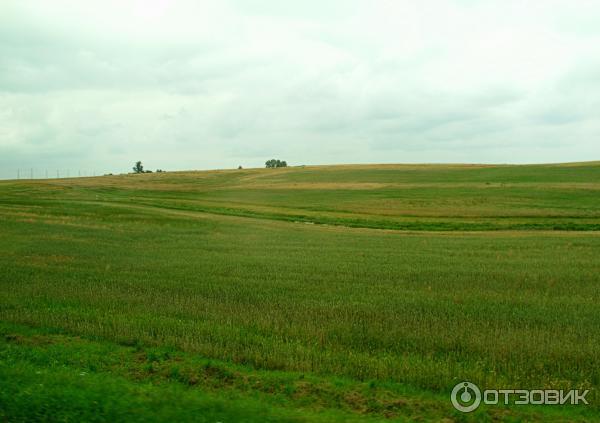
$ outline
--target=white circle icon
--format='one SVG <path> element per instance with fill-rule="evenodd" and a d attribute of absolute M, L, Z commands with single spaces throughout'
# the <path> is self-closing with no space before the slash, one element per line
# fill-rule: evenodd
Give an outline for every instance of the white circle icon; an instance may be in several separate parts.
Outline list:
<path fill-rule="evenodd" d="M 478 408 L 481 402 L 481 393 L 478 387 L 474 384 L 470 382 L 461 382 L 454 387 L 451 394 L 451 401 L 456 410 L 466 413 L 471 412 Z"/>

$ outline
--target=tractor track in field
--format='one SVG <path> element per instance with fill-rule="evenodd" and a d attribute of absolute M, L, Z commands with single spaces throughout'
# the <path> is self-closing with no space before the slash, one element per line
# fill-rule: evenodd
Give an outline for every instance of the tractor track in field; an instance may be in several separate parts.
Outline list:
<path fill-rule="evenodd" d="M 348 230 L 373 230 L 404 234 L 411 233 L 464 234 L 483 233 L 512 234 L 575 233 L 600 235 L 600 223 L 556 223 L 552 222 L 539 224 L 517 223 L 503 225 L 492 222 L 434 222 L 412 221 L 405 222 L 383 221 L 369 221 L 357 219 L 338 219 L 327 217 L 315 217 L 303 215 L 291 215 L 255 212 L 250 210 L 209 207 L 198 209 L 189 209 L 182 207 L 170 206 L 140 202 L 134 204 L 124 201 L 104 200 L 69 200 L 60 200 L 60 203 L 70 202 L 70 203 L 105 206 L 157 212 L 167 215 L 192 218 L 206 217 L 210 216 L 231 219 L 238 221 L 250 219 L 257 221 L 268 221 L 273 223 L 294 224 L 324 228 L 338 228 Z"/>

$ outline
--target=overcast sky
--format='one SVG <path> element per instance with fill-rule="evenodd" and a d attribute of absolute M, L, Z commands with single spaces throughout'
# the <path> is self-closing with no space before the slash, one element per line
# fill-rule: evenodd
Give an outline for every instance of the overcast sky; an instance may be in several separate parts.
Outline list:
<path fill-rule="evenodd" d="M 293 164 L 424 162 L 552 162 L 600 160 L 600 1 L 566 0 L 561 1 L 391 0 L 295 0 L 195 1 L 175 0 L 117 1 L 0 0 L 0 178 L 15 177 L 18 167 L 24 176 L 34 167 L 37 177 L 70 171 L 69 175 L 128 171 L 136 159 L 153 169 L 201 169 L 262 166 L 272 156 Z"/>

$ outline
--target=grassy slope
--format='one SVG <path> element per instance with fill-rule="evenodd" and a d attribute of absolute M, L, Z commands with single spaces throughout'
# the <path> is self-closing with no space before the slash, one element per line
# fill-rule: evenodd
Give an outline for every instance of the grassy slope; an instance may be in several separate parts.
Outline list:
<path fill-rule="evenodd" d="M 4 183 L 4 190 L 30 197 L 31 188 L 38 187 L 43 197 L 97 201 L 128 202 L 134 199 L 137 203 L 188 210 L 293 221 L 307 221 L 348 226 L 397 229 L 432 230 L 497 230 L 501 229 L 600 230 L 600 204 L 597 200 L 600 189 L 600 165 L 592 162 L 577 165 L 517 166 L 430 165 L 426 166 L 391 165 L 383 166 L 329 166 L 300 168 L 184 173 L 174 173 L 119 177 L 91 178 L 52 181 L 41 185 L 33 183 L 23 192 L 23 184 Z"/>
<path fill-rule="evenodd" d="M 0 412 L 12 418 L 33 413 L 64 413 L 75 420 L 94 404 L 106 415 L 129 419 L 142 408 L 158 419 L 207 416 L 207 420 L 315 419 L 464 417 L 452 412 L 447 394 L 458 380 L 467 379 L 486 387 L 598 387 L 600 380 L 599 252 L 600 166 L 594 163 L 564 166 L 351 166 L 208 172 L 0 183 L 0 317 L 3 321 L 0 366 L 0 388 Z M 577 408 L 485 409 L 472 419 L 499 417 L 537 419 L 598 416 L 598 405 Z M 493 232 L 419 232 L 423 229 L 481 229 Z M 417 232 L 374 231 L 368 227 L 407 227 Z M 286 220 L 333 224 L 337 226 L 295 224 Z M 38 375 L 49 388 L 40 393 Z"/>

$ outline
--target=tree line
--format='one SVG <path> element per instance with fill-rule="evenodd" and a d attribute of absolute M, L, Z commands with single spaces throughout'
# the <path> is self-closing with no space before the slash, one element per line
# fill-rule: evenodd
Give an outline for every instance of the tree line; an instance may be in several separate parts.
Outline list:
<path fill-rule="evenodd" d="M 274 159 L 270 159 L 265 162 L 265 168 L 279 168 L 288 166 L 285 160 Z M 137 174 L 148 173 L 152 173 L 152 170 L 145 170 L 141 161 L 137 161 L 133 167 L 133 173 Z M 157 169 L 156 172 L 164 172 L 160 169 Z M 242 166 L 239 166 L 238 169 L 242 169 Z"/>

